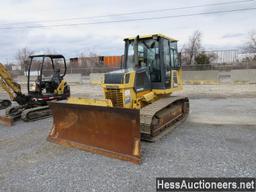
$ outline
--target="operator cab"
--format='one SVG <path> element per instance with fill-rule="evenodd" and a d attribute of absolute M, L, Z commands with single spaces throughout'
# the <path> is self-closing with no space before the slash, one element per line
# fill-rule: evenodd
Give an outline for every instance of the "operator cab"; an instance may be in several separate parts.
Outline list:
<path fill-rule="evenodd" d="M 180 67 L 180 63 L 178 59 L 177 40 L 170 38 L 160 34 L 154 34 L 156 35 L 144 36 L 136 36 L 138 37 L 124 39 L 125 43 L 125 54 L 124 63 L 122 68 L 127 69 L 131 68 L 135 69 L 136 73 L 136 87 L 143 87 L 143 85 L 148 84 L 148 89 L 166 89 L 170 88 L 171 84 L 171 80 L 172 70 L 178 70 Z M 139 90 L 136 88 L 137 92 Z"/>

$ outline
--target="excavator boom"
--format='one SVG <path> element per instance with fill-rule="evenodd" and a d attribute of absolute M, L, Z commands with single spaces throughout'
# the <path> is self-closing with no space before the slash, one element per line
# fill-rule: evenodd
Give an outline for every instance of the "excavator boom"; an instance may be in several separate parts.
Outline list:
<path fill-rule="evenodd" d="M 0 84 L 3 89 L 8 93 L 9 97 L 13 100 L 15 99 L 16 94 L 21 94 L 21 86 L 14 81 L 11 75 L 8 71 L 4 66 L 4 65 L 0 63 Z"/>

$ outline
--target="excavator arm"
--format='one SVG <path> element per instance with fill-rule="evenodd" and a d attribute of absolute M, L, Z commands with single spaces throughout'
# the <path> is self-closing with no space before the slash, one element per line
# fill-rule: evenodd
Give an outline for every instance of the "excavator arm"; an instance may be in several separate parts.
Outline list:
<path fill-rule="evenodd" d="M 23 105 L 27 101 L 26 97 L 21 91 L 21 86 L 13 80 L 12 76 L 11 75 L 4 65 L 0 63 L 0 87 L 7 92 L 11 100 L 16 101 L 19 105 Z M 0 116 L 0 120 L 1 124 L 8 125 L 6 126 L 11 126 L 13 122 L 14 118 L 7 116 Z M 10 100 L 1 100 L 0 98 L 0 109 L 5 109 L 12 105 Z M 10 112 L 7 113 L 11 113 L 10 109 L 11 111 L 12 109 L 12 113 L 17 114 L 19 114 L 19 107 L 18 109 L 13 111 L 14 108 L 10 107 L 10 108 L 6 110 Z"/>
<path fill-rule="evenodd" d="M 11 100 L 15 100 L 16 96 L 20 94 L 22 94 L 21 91 L 21 86 L 13 80 L 12 76 L 11 75 L 8 70 L 4 67 L 4 65 L 0 63 L 0 84 L 2 88 L 6 91 L 11 99 Z"/>

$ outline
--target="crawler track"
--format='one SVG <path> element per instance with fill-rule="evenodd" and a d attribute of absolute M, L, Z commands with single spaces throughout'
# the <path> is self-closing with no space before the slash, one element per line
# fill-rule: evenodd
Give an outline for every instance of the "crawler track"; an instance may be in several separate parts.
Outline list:
<path fill-rule="evenodd" d="M 37 107 L 24 110 L 21 114 L 21 118 L 22 120 L 27 122 L 31 121 L 35 121 L 37 120 L 46 118 L 52 115 L 51 111 L 49 107 L 50 106 L 39 106 L 41 107 Z"/>
<path fill-rule="evenodd" d="M 6 125 L 11 126 L 14 121 L 21 119 L 26 122 L 35 121 L 37 120 L 46 118 L 52 115 L 51 111 L 49 108 L 49 106 L 28 107 L 29 106 L 17 106 L 13 107 L 7 108 L 5 116 L 1 116 L 0 119 L 0 123 Z"/>
<path fill-rule="evenodd" d="M 170 97 L 165 97 L 160 99 L 149 105 L 148 105 L 140 110 L 140 117 L 141 135 L 141 139 L 143 140 L 150 141 L 154 141 L 158 139 L 172 130 L 179 124 L 185 120 L 188 115 L 189 111 L 189 99 L 186 97 L 182 97 L 168 96 Z"/>

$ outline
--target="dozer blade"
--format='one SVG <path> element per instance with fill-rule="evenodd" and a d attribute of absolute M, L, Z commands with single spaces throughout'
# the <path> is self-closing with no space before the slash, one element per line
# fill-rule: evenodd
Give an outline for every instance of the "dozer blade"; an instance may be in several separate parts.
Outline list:
<path fill-rule="evenodd" d="M 123 109 L 119 108 L 96 106 L 87 105 L 71 104 L 60 102 L 52 102 L 49 104 L 52 111 L 53 117 L 53 126 L 47 140 L 50 141 L 67 146 L 75 147 L 87 151 L 118 159 L 125 160 L 138 164 L 141 162 L 140 147 L 140 121 L 139 110 Z"/>

